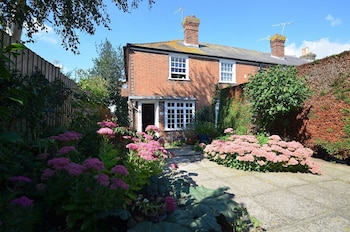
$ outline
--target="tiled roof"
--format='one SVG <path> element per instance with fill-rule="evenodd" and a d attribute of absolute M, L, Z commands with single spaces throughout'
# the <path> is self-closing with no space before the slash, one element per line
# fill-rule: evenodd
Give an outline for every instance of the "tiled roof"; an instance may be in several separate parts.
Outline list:
<path fill-rule="evenodd" d="M 269 53 L 262 52 L 251 50 L 234 47 L 213 44 L 205 43 L 200 43 L 199 47 L 185 45 L 183 40 L 174 40 L 170 41 L 149 43 L 129 44 L 129 46 L 147 49 L 170 52 L 176 52 L 189 54 L 202 56 L 216 58 L 221 58 L 232 59 L 251 62 L 257 63 L 272 64 L 276 64 L 291 65 L 296 66 L 310 62 L 310 61 L 300 58 L 292 56 L 285 56 L 284 58 L 274 57 Z"/>

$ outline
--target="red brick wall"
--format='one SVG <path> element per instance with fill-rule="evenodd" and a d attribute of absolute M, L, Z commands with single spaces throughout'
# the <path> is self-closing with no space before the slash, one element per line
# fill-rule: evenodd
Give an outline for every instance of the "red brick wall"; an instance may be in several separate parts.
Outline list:
<path fill-rule="evenodd" d="M 344 126 L 344 115 L 343 110 L 349 108 L 349 104 L 340 99 L 335 96 L 332 90 L 332 82 L 341 76 L 347 77 L 343 84 L 344 88 L 348 88 L 350 85 L 350 51 L 349 51 L 319 60 L 297 67 L 299 75 L 307 77 L 308 84 L 313 91 L 313 95 L 305 104 L 306 111 L 309 110 L 308 114 L 304 121 L 303 126 L 299 132 L 300 132 L 299 136 L 304 139 L 303 143 L 311 147 L 312 147 L 318 139 L 319 139 L 331 142 L 339 142 L 344 138 L 344 134 L 343 130 Z"/>
<path fill-rule="evenodd" d="M 205 105 L 211 104 L 211 102 L 215 86 L 219 81 L 219 61 L 211 59 L 203 59 L 191 57 L 189 59 L 189 80 L 169 80 L 169 56 L 166 54 L 149 53 L 145 52 L 135 51 L 131 53 L 129 58 L 132 63 L 132 71 L 130 66 L 129 69 L 129 77 L 128 90 L 124 90 L 124 94 L 128 93 L 134 96 L 160 96 L 183 97 L 192 97 L 197 98 L 196 107 L 200 108 Z M 236 78 L 237 84 L 241 84 L 247 82 L 251 74 L 255 74 L 259 67 L 250 65 L 237 63 L 236 66 Z M 228 84 L 220 84 L 221 87 L 226 87 Z"/>
<path fill-rule="evenodd" d="M 238 64 L 240 63 L 236 64 L 236 80 L 237 84 L 242 84 L 247 82 L 249 78 L 249 76 L 256 74 L 258 71 L 259 66 L 255 66 L 246 64 Z"/>

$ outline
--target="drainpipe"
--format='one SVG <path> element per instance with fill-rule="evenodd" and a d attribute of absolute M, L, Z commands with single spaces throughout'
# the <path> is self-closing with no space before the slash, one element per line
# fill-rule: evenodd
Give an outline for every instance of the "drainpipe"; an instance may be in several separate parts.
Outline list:
<path fill-rule="evenodd" d="M 220 100 L 216 100 L 215 107 L 215 127 L 217 128 L 218 123 L 218 119 L 220 104 Z"/>

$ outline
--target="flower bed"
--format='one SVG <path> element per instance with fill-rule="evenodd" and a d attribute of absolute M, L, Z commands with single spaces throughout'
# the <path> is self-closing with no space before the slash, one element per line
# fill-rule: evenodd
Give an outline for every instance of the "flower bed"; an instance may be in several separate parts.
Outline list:
<path fill-rule="evenodd" d="M 73 131 L 66 132 L 44 139 L 45 145 L 40 150 L 28 152 L 28 169 L 11 172 L 12 176 L 5 177 L 0 190 L 0 231 L 7 231 L 151 231 L 167 231 L 171 230 L 180 231 L 223 231 L 222 225 L 242 231 L 252 226 L 249 215 L 244 208 L 236 203 L 225 193 L 226 189 L 210 190 L 203 187 L 193 187 L 181 176 L 181 172 L 176 173 L 177 165 L 168 163 L 168 158 L 173 155 L 164 149 L 162 140 L 155 136 L 158 129 L 154 126 L 147 127 L 146 132 L 135 132 L 128 129 L 119 127 L 113 122 L 100 122 L 101 128 L 96 132 L 100 135 L 101 143 L 97 154 L 84 154 L 79 152 L 79 142 L 85 137 L 81 134 Z M 16 165 L 8 163 L 10 168 Z"/>
<path fill-rule="evenodd" d="M 273 172 L 280 172 L 284 171 L 295 172 L 309 172 L 315 174 L 320 174 L 320 165 L 310 159 L 313 153 L 311 149 L 305 147 L 298 142 L 293 141 L 289 142 L 283 141 L 279 136 L 275 135 L 268 137 L 268 143 L 261 145 L 256 137 L 252 135 L 230 135 L 224 140 L 215 140 L 204 148 L 204 155 L 211 160 L 229 167 L 250 171 Z M 227 129 L 226 132 L 230 132 Z"/>

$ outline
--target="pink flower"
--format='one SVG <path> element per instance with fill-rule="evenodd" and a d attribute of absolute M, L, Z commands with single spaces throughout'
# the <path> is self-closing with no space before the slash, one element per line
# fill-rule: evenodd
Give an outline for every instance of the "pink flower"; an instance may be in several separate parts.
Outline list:
<path fill-rule="evenodd" d="M 246 156 L 242 156 L 242 161 L 253 162 L 254 162 L 254 158 L 253 155 L 249 154 L 244 155 Z"/>
<path fill-rule="evenodd" d="M 271 140 L 280 141 L 283 139 L 279 138 L 281 137 L 277 135 L 273 135 L 268 138 Z"/>
<path fill-rule="evenodd" d="M 227 128 L 224 130 L 224 134 L 233 134 L 234 133 L 234 129 L 232 128 Z"/>
<path fill-rule="evenodd" d="M 65 147 L 60 148 L 57 153 L 57 154 L 62 155 L 63 155 L 75 150 L 75 147 L 73 146 L 63 146 Z"/>
<path fill-rule="evenodd" d="M 144 134 L 143 136 L 145 140 L 149 141 L 153 139 L 153 136 L 152 136 L 148 134 Z"/>
<path fill-rule="evenodd" d="M 51 169 L 45 169 L 42 174 L 41 177 L 42 180 L 46 180 L 53 176 L 55 173 L 56 172 Z"/>
<path fill-rule="evenodd" d="M 297 165 L 299 163 L 295 158 L 291 157 L 289 160 L 288 165 Z"/>
<path fill-rule="evenodd" d="M 174 212 L 176 208 L 176 204 L 174 200 L 171 196 L 167 196 L 166 198 L 165 196 L 165 202 L 164 209 L 163 207 L 164 212 L 168 212 L 170 213 Z"/>
<path fill-rule="evenodd" d="M 64 133 L 57 135 L 59 136 L 51 136 L 50 138 L 55 140 L 62 141 L 67 141 L 78 140 L 83 136 L 79 133 L 74 131 L 69 131 Z"/>
<path fill-rule="evenodd" d="M 99 171 L 104 169 L 104 163 L 97 158 L 89 158 L 84 161 L 84 165 L 86 169 L 90 169 L 94 170 Z"/>
<path fill-rule="evenodd" d="M 127 190 L 129 187 L 128 183 L 127 185 L 123 180 L 117 178 L 113 178 L 112 181 L 112 183 L 110 187 L 112 189 L 121 188 L 125 190 Z"/>
<path fill-rule="evenodd" d="M 69 163 L 68 167 L 67 165 L 67 170 L 69 174 L 69 175 L 74 176 L 80 176 L 84 171 L 84 166 L 83 166 L 79 164 L 73 163 Z"/>
<path fill-rule="evenodd" d="M 282 162 L 282 160 L 280 156 L 275 156 L 272 161 L 273 163 L 277 163 Z"/>
<path fill-rule="evenodd" d="M 159 128 L 157 126 L 153 125 L 148 125 L 145 129 L 146 132 L 152 132 L 150 133 L 154 132 L 153 133 L 159 132 Z"/>
<path fill-rule="evenodd" d="M 129 173 L 126 167 L 122 165 L 118 165 L 114 166 L 111 170 L 113 173 L 117 173 L 125 176 L 129 174 Z"/>
<path fill-rule="evenodd" d="M 31 182 L 31 179 L 27 177 L 23 176 L 12 176 L 14 177 L 10 177 L 9 180 L 12 182 L 18 182 L 27 183 Z"/>
<path fill-rule="evenodd" d="M 42 161 L 49 159 L 47 158 L 51 155 L 48 153 L 42 153 L 38 154 L 36 158 L 39 160 L 44 160 Z"/>
<path fill-rule="evenodd" d="M 101 185 L 106 187 L 108 186 L 110 182 L 109 181 L 109 176 L 105 174 L 97 174 L 95 177 L 96 180 L 97 178 L 97 182 Z"/>
<path fill-rule="evenodd" d="M 170 163 L 172 164 L 169 164 L 170 168 L 175 170 L 178 169 L 178 165 L 174 163 Z"/>
<path fill-rule="evenodd" d="M 29 207 L 33 207 L 33 204 L 34 200 L 27 198 L 29 197 L 23 196 L 22 197 L 13 199 L 11 202 L 11 204 L 16 205 L 18 205 L 22 207 L 22 208 Z"/>
<path fill-rule="evenodd" d="M 269 161 L 273 161 L 276 155 L 274 152 L 267 152 L 266 156 L 266 160 Z"/>
<path fill-rule="evenodd" d="M 131 150 L 137 151 L 139 147 L 139 145 L 135 143 L 130 143 L 126 145 L 126 149 L 127 148 Z"/>
<path fill-rule="evenodd" d="M 113 122 L 109 121 L 104 121 L 96 123 L 102 127 L 116 128 L 117 126 L 117 124 Z"/>
<path fill-rule="evenodd" d="M 69 159 L 64 157 L 59 157 L 61 158 L 54 158 L 50 160 L 47 162 L 48 166 L 52 166 L 55 170 L 65 170 L 70 162 L 70 160 Z"/>
<path fill-rule="evenodd" d="M 257 163 L 261 166 L 265 165 L 266 164 L 265 161 L 261 160 L 258 160 Z"/>
<path fill-rule="evenodd" d="M 103 127 L 105 128 L 101 128 L 96 132 L 101 135 L 105 135 L 111 138 L 114 138 L 115 136 L 115 134 L 113 130 L 107 127 Z"/>

